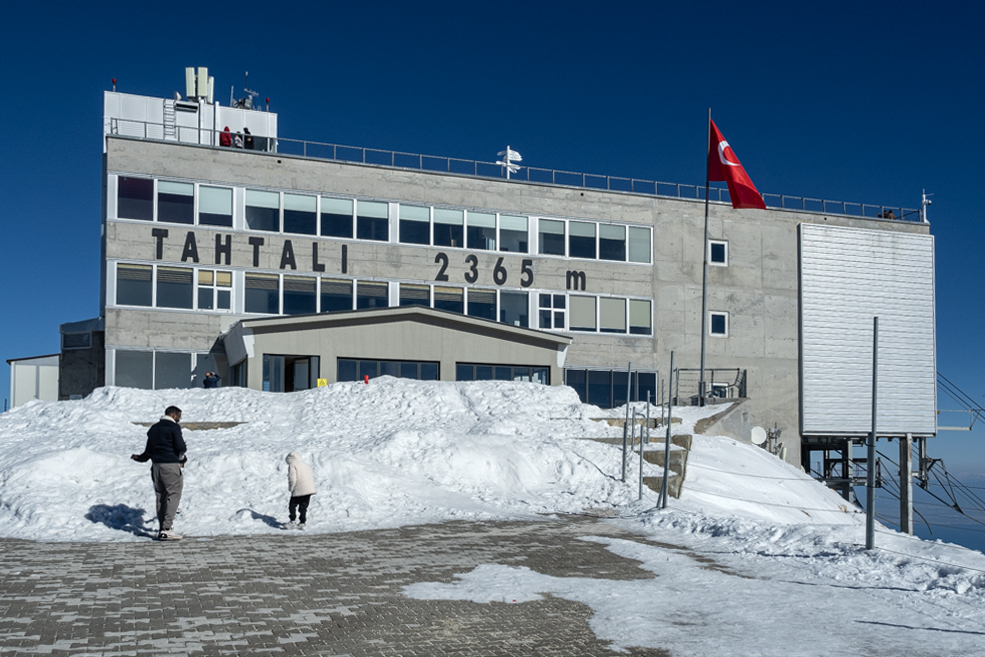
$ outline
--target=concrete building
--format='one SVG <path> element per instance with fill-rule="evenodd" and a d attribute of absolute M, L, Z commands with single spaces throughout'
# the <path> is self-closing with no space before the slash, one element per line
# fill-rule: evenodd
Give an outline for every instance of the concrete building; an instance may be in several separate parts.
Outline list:
<path fill-rule="evenodd" d="M 571 385 L 587 402 L 607 407 L 660 394 L 662 380 L 682 404 L 696 397 L 702 325 L 702 256 L 708 257 L 707 395 L 746 398 L 752 424 L 780 428 L 788 460 L 799 463 L 805 364 L 818 362 L 802 340 L 816 307 L 805 307 L 801 277 L 818 273 L 800 257 L 806 238 L 871 244 L 869 255 L 856 249 L 850 272 L 870 270 L 884 254 L 901 253 L 898 236 L 912 236 L 923 260 L 918 283 L 930 289 L 930 333 L 913 353 L 924 370 L 933 371 L 933 252 L 929 226 L 917 211 L 845 204 L 767 196 L 770 210 L 734 210 L 717 189 L 710 205 L 709 242 L 703 246 L 704 205 L 701 188 L 529 168 L 508 180 L 494 164 L 291 141 L 277 136 L 277 115 L 244 107 L 222 107 L 197 92 L 206 84 L 193 71 L 186 101 L 105 93 L 104 131 L 103 293 L 89 361 L 78 358 L 62 378 L 144 388 L 196 387 L 206 371 L 218 371 L 225 383 L 283 392 L 389 373 L 420 379 L 510 378 Z M 903 304 L 875 293 L 874 302 L 900 312 Z M 843 305 L 845 298 L 830 298 L 819 304 L 825 312 Z M 868 345 L 862 333 L 846 352 L 862 353 Z M 837 312 L 827 329 L 840 333 Z M 631 362 L 634 376 L 627 390 L 626 367 Z M 668 372 L 671 351 L 679 371 Z"/>

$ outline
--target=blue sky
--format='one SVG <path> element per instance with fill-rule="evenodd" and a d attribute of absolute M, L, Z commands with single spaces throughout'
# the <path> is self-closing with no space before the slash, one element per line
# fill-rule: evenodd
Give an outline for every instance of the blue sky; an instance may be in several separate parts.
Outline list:
<path fill-rule="evenodd" d="M 3 239 L 0 245 L 0 359 L 58 352 L 58 324 L 98 315 L 102 94 L 116 77 L 119 91 L 163 97 L 183 88 L 184 66 L 209 66 L 221 103 L 249 70 L 250 83 L 279 115 L 281 136 L 489 161 L 508 143 L 532 166 L 702 185 L 708 106 L 761 192 L 918 208 L 923 187 L 934 194 L 930 217 L 937 247 L 938 369 L 980 403 L 985 392 L 980 332 L 985 316 L 977 266 L 984 243 L 977 130 L 982 105 L 985 50 L 979 46 L 983 8 L 962 3 L 829 3 L 778 8 L 777 3 L 531 2 L 326 2 L 295 7 L 287 3 L 173 3 L 166 6 L 117 3 L 17 4 L 5 10 L 0 66 L 5 97 L 0 107 L 4 132 L 0 184 Z M 984 429 L 942 435 L 931 447 L 960 476 L 985 472 Z M 0 398 L 9 398 L 9 368 L 0 377 Z"/>

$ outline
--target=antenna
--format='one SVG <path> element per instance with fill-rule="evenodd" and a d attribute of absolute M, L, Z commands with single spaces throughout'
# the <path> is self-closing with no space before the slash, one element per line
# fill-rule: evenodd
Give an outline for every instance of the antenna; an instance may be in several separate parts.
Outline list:
<path fill-rule="evenodd" d="M 927 194 L 925 189 L 923 189 L 922 197 L 921 210 L 921 221 L 924 223 L 928 223 L 927 214 L 927 206 L 932 205 L 932 200 L 928 197 L 933 196 L 933 193 Z"/>
<path fill-rule="evenodd" d="M 498 154 L 502 159 L 494 164 L 499 165 L 505 169 L 506 173 L 506 178 L 509 179 L 511 173 L 516 173 L 521 167 L 513 163 L 522 161 L 522 157 L 518 152 L 511 149 L 509 144 L 504 151 L 500 151 Z"/>
<path fill-rule="evenodd" d="M 751 442 L 755 445 L 761 445 L 766 442 L 767 438 L 767 430 L 760 426 L 754 426 L 751 431 Z"/>

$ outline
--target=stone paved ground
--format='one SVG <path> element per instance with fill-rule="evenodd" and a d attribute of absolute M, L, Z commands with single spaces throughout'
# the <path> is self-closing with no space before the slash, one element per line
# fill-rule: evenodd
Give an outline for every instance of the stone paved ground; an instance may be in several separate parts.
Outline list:
<path fill-rule="evenodd" d="M 584 535 L 610 536 L 639 541 L 643 539 L 588 517 L 542 522 L 454 523 L 329 535 L 286 534 L 282 536 L 187 539 L 178 542 L 102 543 L 41 543 L 0 539 L 0 655 L 192 655 L 457 656 L 616 656 L 588 627 L 590 607 L 554 597 L 518 604 L 415 600 L 402 596 L 403 586 L 417 582 L 448 582 L 482 564 L 522 565 L 551 576 L 632 579 L 652 577 L 634 561 L 614 555 L 597 543 L 577 540 Z M 639 656 L 668 655 L 662 650 L 638 649 L 630 653 Z"/>

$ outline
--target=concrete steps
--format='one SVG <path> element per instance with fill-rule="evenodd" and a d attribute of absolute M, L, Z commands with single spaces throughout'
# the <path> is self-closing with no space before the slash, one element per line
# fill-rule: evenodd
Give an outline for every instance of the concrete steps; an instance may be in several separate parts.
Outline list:
<path fill-rule="evenodd" d="M 671 436 L 671 445 L 668 484 L 668 495 L 678 500 L 686 477 L 687 460 L 693 437 L 689 434 L 680 434 Z M 651 442 L 643 447 L 643 457 L 645 461 L 660 468 L 664 467 L 665 436 L 658 437 L 651 435 Z M 643 484 L 659 494 L 662 484 L 663 478 L 662 474 L 658 476 L 643 476 Z M 622 437 L 608 437 L 604 438 L 586 438 L 597 442 L 617 446 L 622 446 Z M 632 456 L 630 462 L 639 456 L 639 442 L 631 448 Z"/>

